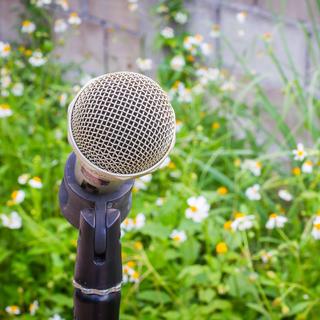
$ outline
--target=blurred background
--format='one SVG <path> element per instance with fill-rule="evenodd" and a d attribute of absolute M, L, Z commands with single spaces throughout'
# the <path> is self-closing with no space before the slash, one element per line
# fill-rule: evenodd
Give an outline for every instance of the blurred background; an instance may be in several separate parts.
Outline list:
<path fill-rule="evenodd" d="M 318 319 L 320 308 L 320 263 L 319 259 L 320 241 L 320 110 L 319 91 L 320 69 L 320 0 L 79 0 L 0 0 L 0 197 L 0 319 L 33 319 L 72 320 L 72 281 L 78 233 L 61 215 L 57 197 L 66 159 L 71 151 L 67 138 L 67 108 L 69 103 L 90 78 L 108 72 L 125 70 L 139 72 L 153 78 L 166 90 L 176 114 L 176 146 L 159 171 L 136 180 L 133 192 L 133 206 L 130 215 L 122 224 L 123 276 L 121 319 L 167 320 Z"/>

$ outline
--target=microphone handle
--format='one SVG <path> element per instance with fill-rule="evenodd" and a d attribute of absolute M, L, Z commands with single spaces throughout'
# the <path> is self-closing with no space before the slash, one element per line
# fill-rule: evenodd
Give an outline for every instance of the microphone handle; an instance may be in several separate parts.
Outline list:
<path fill-rule="evenodd" d="M 75 290 L 74 299 L 74 318 L 77 320 L 118 320 L 121 294 L 122 269 L 121 254 L 120 231 L 121 215 L 119 209 L 110 208 L 106 208 L 107 204 L 103 201 L 97 201 L 94 208 L 86 208 L 80 212 L 80 217 L 78 245 L 74 281 Z"/>
<path fill-rule="evenodd" d="M 78 289 L 75 289 L 74 298 L 74 319 L 77 320 L 119 320 L 119 314 L 121 294 L 120 291 L 103 296 L 95 295 L 87 295 L 83 293 Z"/>

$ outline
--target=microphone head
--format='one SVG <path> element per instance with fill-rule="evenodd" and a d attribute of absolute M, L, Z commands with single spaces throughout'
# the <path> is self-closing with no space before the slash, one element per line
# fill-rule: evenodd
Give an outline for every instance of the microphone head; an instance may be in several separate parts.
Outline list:
<path fill-rule="evenodd" d="M 103 75 L 88 82 L 80 91 L 71 103 L 68 110 L 68 137 L 78 159 L 86 169 L 103 180 L 124 180 L 138 177 L 151 172 L 158 168 L 173 147 L 175 140 L 175 114 L 167 95 L 155 81 L 141 74 L 130 72 L 116 72 Z"/>

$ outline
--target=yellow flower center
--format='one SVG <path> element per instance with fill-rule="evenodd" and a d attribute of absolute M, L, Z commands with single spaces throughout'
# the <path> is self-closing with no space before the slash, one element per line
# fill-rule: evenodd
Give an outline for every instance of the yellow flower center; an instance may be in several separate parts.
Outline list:
<path fill-rule="evenodd" d="M 198 210 L 199 209 L 195 206 L 190 206 L 191 211 L 193 212 L 197 212 Z"/>
<path fill-rule="evenodd" d="M 312 164 L 314 163 L 310 160 L 307 160 L 305 163 L 305 165 L 310 166 L 314 165 Z"/>
<path fill-rule="evenodd" d="M 42 183 L 41 182 L 41 178 L 37 176 L 33 178 L 34 181 Z"/>
<path fill-rule="evenodd" d="M 265 32 L 262 37 L 263 37 L 264 40 L 268 41 L 272 39 L 272 36 L 271 32 Z"/>
<path fill-rule="evenodd" d="M 215 31 L 220 31 L 220 26 L 216 24 L 214 26 L 213 24 L 212 30 Z"/>
<path fill-rule="evenodd" d="M 195 37 L 195 38 L 198 42 L 202 42 L 203 38 L 204 37 L 200 34 L 196 34 Z"/>
<path fill-rule="evenodd" d="M 220 195 L 226 195 L 228 193 L 228 189 L 225 187 L 221 187 L 217 189 L 217 193 Z"/>
<path fill-rule="evenodd" d="M 140 275 L 137 271 L 134 271 L 133 275 L 132 273 L 132 278 L 136 280 L 139 279 Z"/>
<path fill-rule="evenodd" d="M 10 44 L 6 44 L 5 46 L 4 44 L 3 51 L 6 52 L 10 52 L 11 48 Z"/>
<path fill-rule="evenodd" d="M 232 222 L 233 221 L 229 220 L 225 222 L 224 225 L 224 229 L 227 230 L 231 230 L 231 226 Z"/>
<path fill-rule="evenodd" d="M 179 235 L 175 235 L 175 237 L 174 235 L 172 239 L 177 242 L 179 242 L 181 240 L 181 236 Z"/>
<path fill-rule="evenodd" d="M 70 15 L 70 17 L 78 17 L 78 16 L 77 12 L 72 12 Z"/>
<path fill-rule="evenodd" d="M 245 216 L 244 214 L 240 212 L 236 212 L 235 215 L 235 219 L 237 219 L 241 218 Z"/>
<path fill-rule="evenodd" d="M 220 123 L 216 122 L 212 123 L 212 127 L 211 125 L 212 129 L 216 130 L 220 128 Z"/>
<path fill-rule="evenodd" d="M 11 195 L 11 197 L 13 200 L 17 200 L 16 199 L 19 193 L 18 191 L 13 191 Z"/>
<path fill-rule="evenodd" d="M 226 243 L 225 242 L 221 242 L 217 244 L 216 247 L 216 252 L 219 254 L 223 254 L 227 252 L 228 251 L 228 247 Z"/>
<path fill-rule="evenodd" d="M 134 261 L 130 261 L 128 262 L 127 263 L 127 267 L 132 268 L 135 266 L 135 262 Z"/>
<path fill-rule="evenodd" d="M 314 226 L 315 229 L 320 230 L 320 223 L 316 224 Z"/>
<path fill-rule="evenodd" d="M 196 61 L 195 60 L 194 56 L 190 55 L 187 56 L 187 61 L 192 62 Z"/>
<path fill-rule="evenodd" d="M 301 169 L 298 167 L 296 167 L 292 169 L 292 173 L 297 176 L 298 175 L 302 174 L 301 173 Z"/>
<path fill-rule="evenodd" d="M 15 313 L 19 311 L 19 307 L 15 305 L 11 306 L 10 305 L 9 310 L 14 313 Z"/>
<path fill-rule="evenodd" d="M 173 84 L 173 88 L 176 89 L 177 89 L 180 83 L 180 81 L 179 80 L 175 81 L 175 83 Z M 178 122 L 178 121 L 177 120 L 177 122 Z"/>
<path fill-rule="evenodd" d="M 23 27 L 27 27 L 31 25 L 31 22 L 28 20 L 26 20 L 22 22 Z"/>
<path fill-rule="evenodd" d="M 278 218 L 276 217 L 279 216 L 275 213 L 271 213 L 273 214 L 270 214 L 269 218 L 272 219 Z"/>
<path fill-rule="evenodd" d="M 10 106 L 7 104 L 1 104 L 0 107 L 1 110 L 10 110 Z"/>
<path fill-rule="evenodd" d="M 303 156 L 304 155 L 304 151 L 302 150 L 298 150 L 297 153 L 298 156 Z"/>
<path fill-rule="evenodd" d="M 30 49 L 26 49 L 24 52 L 25 55 L 27 56 L 31 56 L 32 55 L 32 51 Z"/>
<path fill-rule="evenodd" d="M 176 167 L 175 163 L 171 161 L 170 161 L 168 165 L 169 168 L 171 169 L 175 169 Z"/>
<path fill-rule="evenodd" d="M 134 244 L 134 248 L 138 250 L 142 250 L 143 249 L 143 245 L 142 242 L 138 241 L 137 240 Z"/>

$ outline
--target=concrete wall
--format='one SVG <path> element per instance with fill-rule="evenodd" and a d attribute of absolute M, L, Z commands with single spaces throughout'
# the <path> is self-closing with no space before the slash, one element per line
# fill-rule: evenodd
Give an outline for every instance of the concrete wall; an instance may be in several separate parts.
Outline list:
<path fill-rule="evenodd" d="M 301 0 L 190 0 L 186 2 L 191 14 L 188 26 L 193 33 L 199 32 L 204 35 L 213 45 L 215 49 L 211 59 L 211 63 L 222 57 L 225 65 L 237 72 L 243 67 L 237 63 L 234 52 L 241 56 L 249 69 L 264 75 L 264 81 L 272 87 L 280 86 L 281 79 L 272 62 L 264 53 L 265 49 L 263 42 L 255 40 L 265 32 L 272 32 L 274 51 L 289 78 L 296 72 L 302 76 L 305 82 L 309 82 L 309 75 L 317 60 L 312 61 L 304 31 L 302 25 L 309 29 L 307 1 Z M 153 47 L 152 41 L 155 33 L 160 28 L 159 21 L 150 13 L 157 0 L 140 0 L 138 10 L 131 12 L 128 8 L 128 0 L 70 0 L 70 9 L 67 13 L 57 8 L 53 9 L 54 15 L 67 17 L 69 12 L 76 11 L 80 14 L 83 22 L 77 31 L 69 31 L 65 36 L 65 45 L 56 51 L 57 55 L 64 61 L 81 63 L 85 71 L 92 74 L 100 74 L 107 71 L 122 70 L 137 70 L 135 62 L 138 57 L 149 57 L 155 60 L 159 59 L 159 53 Z M 12 40 L 18 35 L 14 28 L 19 10 L 19 0 L 0 0 L 0 39 Z M 212 39 L 208 35 L 213 24 L 219 24 L 222 32 L 228 41 L 228 46 L 225 41 Z M 238 11 L 248 11 L 248 16 L 245 24 L 239 25 L 235 17 Z M 316 5 L 316 0 L 311 0 L 311 10 L 316 13 L 316 19 L 319 20 L 319 14 L 315 11 Z M 284 22 L 277 21 L 277 13 L 285 16 Z M 239 30 L 243 30 L 245 36 L 239 37 Z M 288 58 L 288 51 L 292 58 L 291 63 Z M 309 32 L 310 39 L 314 36 Z"/>

